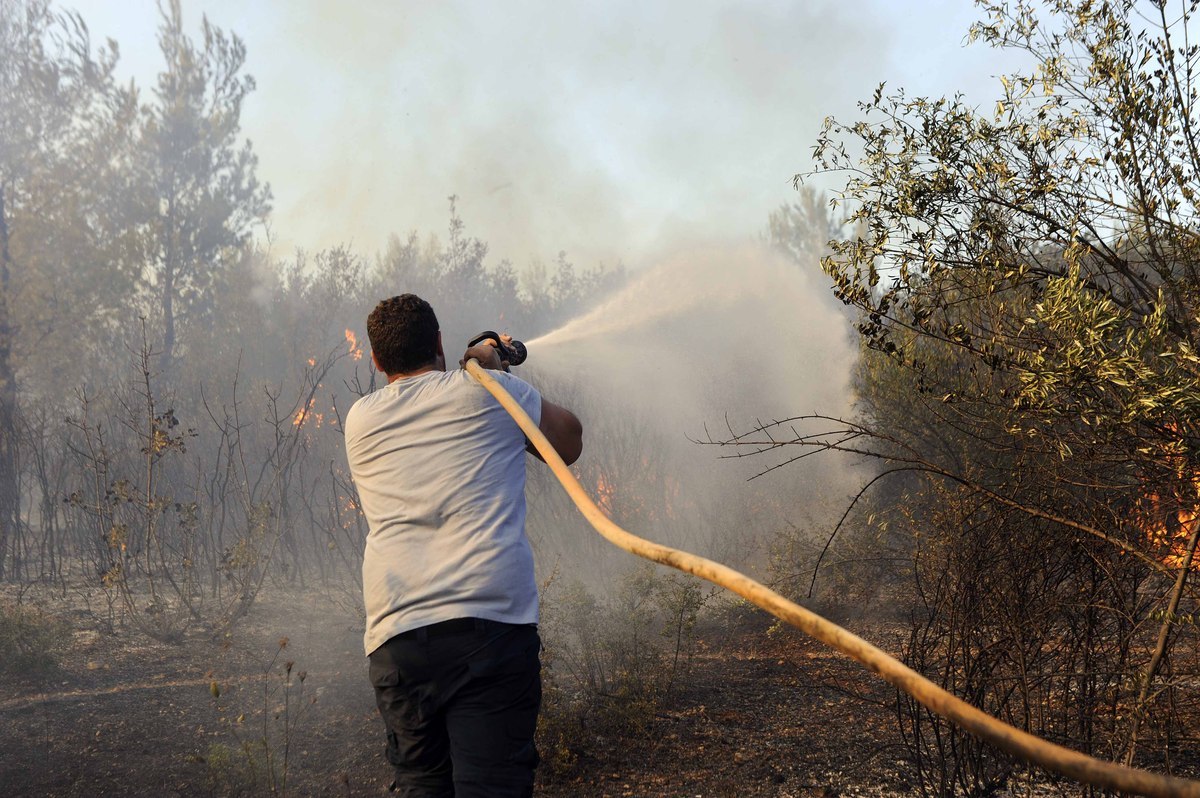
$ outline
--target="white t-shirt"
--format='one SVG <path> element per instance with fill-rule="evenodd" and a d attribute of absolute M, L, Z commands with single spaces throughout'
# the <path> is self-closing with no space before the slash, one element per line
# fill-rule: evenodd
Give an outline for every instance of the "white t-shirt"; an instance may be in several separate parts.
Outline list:
<path fill-rule="evenodd" d="M 444 371 L 434 371 L 398 380 L 358 400 L 345 417 L 345 440 L 349 464 L 369 527 L 362 566 L 366 617 L 365 648 L 368 654 L 396 634 L 438 622 L 467 616 L 518 624 L 535 623 L 539 615 L 532 553 L 525 531 L 525 437 L 508 413 L 465 370 Z M 536 389 L 513 375 L 493 370 L 492 374 L 515 398 L 536 423 L 540 423 L 541 398 Z"/>

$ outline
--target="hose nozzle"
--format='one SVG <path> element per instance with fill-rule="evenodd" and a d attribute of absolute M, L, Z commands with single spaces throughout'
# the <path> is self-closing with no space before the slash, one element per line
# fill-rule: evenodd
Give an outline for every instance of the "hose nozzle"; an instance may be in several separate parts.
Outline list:
<path fill-rule="evenodd" d="M 519 365 L 525 361 L 528 353 L 525 344 L 520 341 L 512 339 L 506 344 L 498 333 L 489 330 L 479 333 L 469 341 L 468 348 L 487 340 L 492 340 L 500 351 L 502 360 L 508 362 L 510 366 Z"/>

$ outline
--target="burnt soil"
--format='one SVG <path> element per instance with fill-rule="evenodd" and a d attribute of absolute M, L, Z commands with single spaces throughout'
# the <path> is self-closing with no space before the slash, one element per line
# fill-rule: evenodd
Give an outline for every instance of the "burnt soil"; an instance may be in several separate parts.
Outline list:
<path fill-rule="evenodd" d="M 229 637 L 194 634 L 184 644 L 159 644 L 131 631 L 111 636 L 97 632 L 85 612 L 66 613 L 75 631 L 59 670 L 0 681 L 0 794 L 7 796 L 165 796 L 273 794 L 265 776 L 264 752 L 269 750 L 278 774 L 286 747 L 286 782 L 275 783 L 275 793 L 320 796 L 385 796 L 390 776 L 382 755 L 383 734 L 368 685 L 360 632 L 348 614 L 330 602 L 276 590 L 263 597 Z M 760 616 L 744 613 L 702 629 L 688 667 L 668 696 L 633 729 L 618 733 L 586 729 L 570 745 L 570 767 L 543 770 L 538 796 L 787 796 L 900 795 L 912 792 L 895 722 L 892 690 L 859 667 L 789 629 L 775 630 Z M 877 622 L 857 630 L 887 650 L 898 651 L 904 634 L 902 624 Z"/>

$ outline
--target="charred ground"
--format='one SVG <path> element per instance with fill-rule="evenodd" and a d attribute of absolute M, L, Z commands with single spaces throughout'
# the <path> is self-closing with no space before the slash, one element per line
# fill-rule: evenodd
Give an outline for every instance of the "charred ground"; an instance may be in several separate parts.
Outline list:
<path fill-rule="evenodd" d="M 366 680 L 358 628 L 323 598 L 270 590 L 234 634 L 221 640 L 197 634 L 180 646 L 98 632 L 84 610 L 64 613 L 73 635 L 57 670 L 6 681 L 0 688 L 0 780 L 12 796 L 295 794 L 299 795 L 382 795 L 389 779 L 379 723 Z M 790 630 L 772 630 L 767 620 L 738 610 L 718 623 L 702 623 L 691 658 L 669 693 L 625 727 L 595 722 L 564 751 L 546 750 L 539 796 L 813 795 L 901 794 L 909 791 L 903 751 L 896 736 L 891 691 L 861 669 Z M 897 625 L 872 622 L 866 631 L 888 647 L 899 644 L 903 632 Z M 274 788 L 265 773 L 268 748 L 276 769 Z M 285 688 L 287 662 L 292 662 L 291 688 Z M 286 782 L 280 768 L 287 747 Z"/>

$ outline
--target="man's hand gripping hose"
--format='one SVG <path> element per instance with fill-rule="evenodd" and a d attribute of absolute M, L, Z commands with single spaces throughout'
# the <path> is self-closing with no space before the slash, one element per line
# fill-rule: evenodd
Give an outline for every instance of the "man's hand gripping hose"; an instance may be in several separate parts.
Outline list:
<path fill-rule="evenodd" d="M 1163 798 L 1200 798 L 1200 781 L 1187 780 L 1128 767 L 1097 759 L 1037 737 L 999 720 L 966 703 L 856 635 L 793 602 L 735 570 L 711 560 L 644 540 L 619 527 L 598 508 L 541 432 L 515 400 L 472 358 L 464 367 L 501 403 L 539 452 L 583 515 L 602 536 L 618 547 L 646 559 L 698 576 L 737 594 L 811 636 L 861 663 L 932 711 L 952 721 L 975 736 L 1020 759 L 1079 782 L 1121 792 Z"/>

